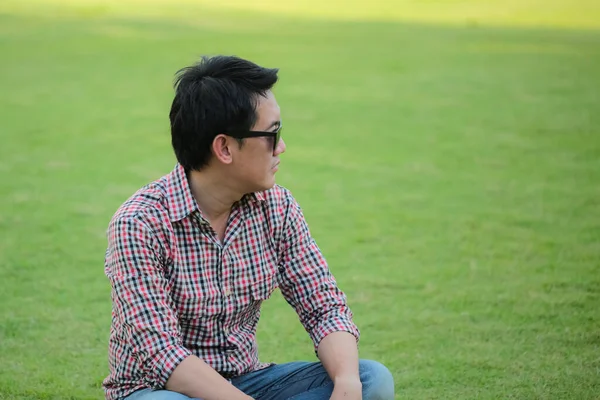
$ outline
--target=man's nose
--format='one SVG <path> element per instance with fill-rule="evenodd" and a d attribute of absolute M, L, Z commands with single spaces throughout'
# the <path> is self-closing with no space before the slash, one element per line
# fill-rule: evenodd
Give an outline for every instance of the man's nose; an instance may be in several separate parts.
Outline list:
<path fill-rule="evenodd" d="M 284 140 L 280 138 L 280 139 L 276 147 L 275 152 L 274 154 L 277 155 L 284 153 L 286 149 L 286 146 Z"/>

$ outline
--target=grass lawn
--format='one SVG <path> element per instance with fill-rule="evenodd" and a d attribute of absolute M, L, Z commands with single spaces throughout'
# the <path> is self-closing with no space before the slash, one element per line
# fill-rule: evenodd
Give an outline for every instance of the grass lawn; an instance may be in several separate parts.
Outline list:
<path fill-rule="evenodd" d="M 397 399 L 597 399 L 600 394 L 600 7 L 591 1 L 420 2 L 375 0 L 318 7 L 320 2 L 225 2 L 219 6 L 187 0 L 178 6 L 158 1 L 79 0 L 68 2 L 3 0 L 0 5 L 0 399 L 102 399 L 101 381 L 107 375 L 107 340 L 110 321 L 109 286 L 103 272 L 106 226 L 115 209 L 140 186 L 169 172 L 176 163 L 169 144 L 168 117 L 174 72 L 203 54 L 236 54 L 282 70 L 276 92 L 285 123 L 287 149 L 277 179 L 298 197 L 314 234 L 341 286 L 348 295 L 362 334 L 361 357 L 382 360 L 395 375 Z M 258 334 L 263 361 L 314 360 L 312 346 L 291 308 L 276 294 L 264 307 Z"/>

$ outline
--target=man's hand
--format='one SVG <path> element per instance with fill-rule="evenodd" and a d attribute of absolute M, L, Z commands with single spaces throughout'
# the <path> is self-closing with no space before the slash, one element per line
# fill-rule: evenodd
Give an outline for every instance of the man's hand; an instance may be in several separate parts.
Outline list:
<path fill-rule="evenodd" d="M 346 378 L 336 378 L 334 381 L 334 389 L 332 394 L 329 400 L 362 400 L 362 385 L 360 379 L 354 376 Z"/>

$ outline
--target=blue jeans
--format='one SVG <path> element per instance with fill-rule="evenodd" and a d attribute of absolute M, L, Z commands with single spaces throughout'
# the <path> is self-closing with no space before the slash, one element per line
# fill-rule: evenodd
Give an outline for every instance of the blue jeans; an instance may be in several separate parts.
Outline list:
<path fill-rule="evenodd" d="M 257 400 L 282 400 L 286 399 L 303 400 L 328 400 L 333 390 L 333 383 L 320 362 L 293 362 L 271 366 L 265 369 L 249 373 L 232 379 L 232 384 L 246 394 Z M 360 360 L 359 369 L 363 392 L 363 400 L 394 400 L 394 383 L 392 375 L 385 366 L 375 361 L 367 360 Z M 142 389 L 128 396 L 125 400 L 190 400 L 190 398 L 179 393 L 165 390 Z"/>

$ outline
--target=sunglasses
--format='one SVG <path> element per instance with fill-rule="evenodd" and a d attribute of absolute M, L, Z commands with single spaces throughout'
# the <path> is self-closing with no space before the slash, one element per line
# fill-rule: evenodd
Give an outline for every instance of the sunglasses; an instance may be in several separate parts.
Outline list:
<path fill-rule="evenodd" d="M 272 151 L 275 152 L 281 136 L 282 126 L 281 124 L 276 131 L 269 132 L 267 131 L 244 131 L 238 132 L 226 133 L 226 135 L 237 139 L 251 138 L 258 137 L 268 137 L 272 139 L 273 143 Z"/>

